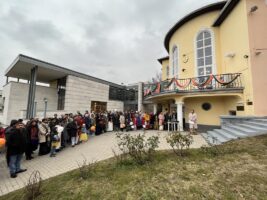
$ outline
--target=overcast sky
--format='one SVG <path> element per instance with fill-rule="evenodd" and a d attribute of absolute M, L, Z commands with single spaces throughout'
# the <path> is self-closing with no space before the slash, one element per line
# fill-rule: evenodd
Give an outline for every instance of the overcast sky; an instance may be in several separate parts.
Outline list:
<path fill-rule="evenodd" d="M 168 55 L 163 44 L 164 38 L 169 29 L 182 17 L 186 14 L 202 6 L 218 1 L 219 0 L 169 0 L 167 1 L 159 0 L 48 0 L 44 1 L 38 0 L 0 0 L 0 88 L 5 82 L 4 72 L 12 62 L 18 54 L 23 54 L 81 72 L 117 83 L 132 83 L 149 80 L 162 68 L 156 59 Z"/>

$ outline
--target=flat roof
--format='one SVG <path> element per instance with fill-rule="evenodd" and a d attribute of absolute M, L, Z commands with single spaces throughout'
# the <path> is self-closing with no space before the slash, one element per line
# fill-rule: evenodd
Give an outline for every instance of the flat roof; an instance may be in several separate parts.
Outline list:
<path fill-rule="evenodd" d="M 51 83 L 50 82 L 64 77 L 70 75 L 85 79 L 104 84 L 122 88 L 126 87 L 115 83 L 114 83 L 101 79 L 85 74 L 72 70 L 47 62 L 34 58 L 25 55 L 19 54 L 16 58 L 8 68 L 5 73 L 5 76 L 23 79 L 28 80 L 30 80 L 31 69 L 36 66 L 38 66 L 37 82 L 47 83 Z"/>
<path fill-rule="evenodd" d="M 160 62 L 161 65 L 164 60 L 169 60 L 169 56 L 165 56 L 165 57 L 160 58 L 159 57 L 158 62 Z"/>

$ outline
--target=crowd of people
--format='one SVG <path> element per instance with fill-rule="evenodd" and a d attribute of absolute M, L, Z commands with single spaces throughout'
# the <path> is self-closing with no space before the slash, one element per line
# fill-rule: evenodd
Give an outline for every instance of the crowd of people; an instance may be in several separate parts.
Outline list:
<path fill-rule="evenodd" d="M 50 154 L 50 157 L 56 157 L 54 156 L 68 145 L 73 147 L 85 141 L 90 137 L 99 135 L 106 132 L 117 131 L 127 131 L 144 129 L 167 130 L 167 122 L 172 121 L 177 121 L 177 114 L 174 110 L 172 113 L 167 112 L 163 113 L 161 112 L 156 114 L 150 113 L 145 113 L 130 111 L 132 112 L 111 112 L 95 113 L 86 111 L 83 115 L 79 111 L 75 114 L 66 114 L 59 117 L 55 114 L 53 118 L 45 118 L 41 120 L 37 119 L 31 119 L 25 123 L 22 119 L 16 120 L 12 120 L 10 124 L 7 128 L 0 127 L 0 141 L 5 140 L 7 165 L 8 165 L 11 177 L 13 178 L 17 177 L 17 174 L 27 170 L 21 168 L 20 163 L 25 152 L 26 160 L 30 160 L 34 158 L 33 155 L 36 150 L 39 156 Z"/>

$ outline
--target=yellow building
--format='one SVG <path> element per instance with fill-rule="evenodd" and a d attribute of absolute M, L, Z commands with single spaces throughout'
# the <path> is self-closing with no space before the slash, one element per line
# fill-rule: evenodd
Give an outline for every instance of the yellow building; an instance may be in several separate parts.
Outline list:
<path fill-rule="evenodd" d="M 188 115 L 190 111 L 194 109 L 198 116 L 198 124 L 205 126 L 220 126 L 220 115 L 255 116 L 267 116 L 267 51 L 267 30 L 266 26 L 267 16 L 267 4 L 265 0 L 228 0 L 208 5 L 197 10 L 187 15 L 180 20 L 170 29 L 165 38 L 164 45 L 169 55 L 158 60 L 162 66 L 162 82 L 152 85 L 146 85 L 144 89 L 145 100 L 151 100 L 160 110 L 169 112 L 177 109 L 177 116 L 179 121 L 188 121 Z"/>

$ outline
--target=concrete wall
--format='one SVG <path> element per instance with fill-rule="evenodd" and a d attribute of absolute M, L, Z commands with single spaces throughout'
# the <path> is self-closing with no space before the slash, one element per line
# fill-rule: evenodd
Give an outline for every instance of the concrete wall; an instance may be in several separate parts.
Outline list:
<path fill-rule="evenodd" d="M 10 82 L 8 84 L 4 86 L 3 91 L 3 96 L 5 99 L 4 106 L 3 119 L 3 123 L 8 125 L 12 119 L 17 119 L 23 117 L 22 115 L 21 117 L 21 111 L 25 111 L 27 109 L 27 105 L 28 95 L 29 85 L 24 83 Z M 43 112 L 44 108 L 44 104 L 43 99 L 46 98 L 48 99 L 48 111 L 52 111 L 57 109 L 57 89 L 43 86 L 36 86 L 36 94 L 35 98 L 37 103 L 37 111 Z"/>
<path fill-rule="evenodd" d="M 123 111 L 124 104 L 120 101 L 109 101 L 109 86 L 107 85 L 95 82 L 85 79 L 80 78 L 73 76 L 67 76 L 66 87 L 65 106 L 65 110 L 68 112 L 72 112 L 74 113 L 78 111 L 83 112 L 86 110 L 91 110 L 91 101 L 96 101 L 107 102 L 107 110 L 114 110 Z"/>

